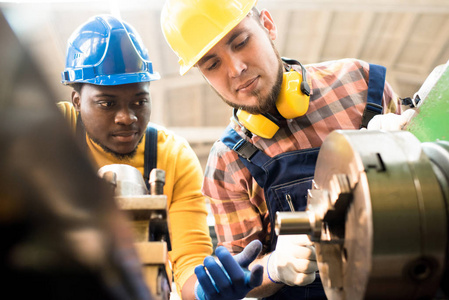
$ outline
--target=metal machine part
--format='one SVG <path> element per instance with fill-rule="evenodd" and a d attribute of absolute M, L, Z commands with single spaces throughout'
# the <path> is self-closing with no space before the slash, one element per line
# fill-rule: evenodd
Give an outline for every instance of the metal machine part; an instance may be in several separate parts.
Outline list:
<path fill-rule="evenodd" d="M 407 125 L 407 130 L 414 134 L 421 142 L 432 142 L 438 140 L 449 140 L 448 132 L 449 124 L 449 119 L 447 116 L 449 104 L 449 60 L 446 64 L 436 67 L 427 78 L 424 83 L 415 95 L 421 99 L 417 106 L 419 114 L 412 118 Z"/>
<path fill-rule="evenodd" d="M 150 173 L 149 179 L 150 189 L 150 194 L 155 195 L 161 195 L 165 192 L 163 192 L 163 188 L 165 184 L 165 171 L 160 169 L 153 169 Z"/>
<path fill-rule="evenodd" d="M 158 169 L 153 169 L 150 173 L 150 183 L 151 195 L 146 187 L 142 174 L 135 168 L 129 165 L 121 164 L 113 164 L 104 166 L 98 170 L 98 175 L 112 185 L 115 193 L 115 198 L 118 205 L 127 215 L 131 222 L 133 228 L 135 245 L 143 266 L 142 270 L 147 284 L 150 288 L 154 299 L 166 300 L 169 299 L 171 288 L 171 271 L 168 261 L 168 252 L 170 249 L 170 240 L 168 227 L 167 198 L 163 193 L 163 189 L 165 182 L 165 171 Z"/>
<path fill-rule="evenodd" d="M 318 158 L 313 189 L 309 190 L 307 211 L 291 213 L 278 212 L 276 230 L 278 234 L 308 234 L 315 243 L 321 278 L 328 299 L 350 300 L 365 299 L 433 299 L 440 288 L 447 294 L 448 278 L 448 215 L 449 147 L 448 142 L 422 143 L 408 131 L 395 132 L 373 131 L 334 131 L 323 142 Z"/>
<path fill-rule="evenodd" d="M 105 179 L 114 186 L 114 191 L 116 196 L 123 196 L 144 195 L 148 193 L 144 180 L 140 172 L 135 168 L 129 165 L 123 164 L 112 164 L 101 167 L 97 172 L 100 177 Z"/>

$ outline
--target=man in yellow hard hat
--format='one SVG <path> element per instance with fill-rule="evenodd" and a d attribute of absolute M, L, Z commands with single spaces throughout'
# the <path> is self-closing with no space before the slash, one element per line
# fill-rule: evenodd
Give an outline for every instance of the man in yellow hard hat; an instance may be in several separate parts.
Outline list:
<path fill-rule="evenodd" d="M 399 114 L 401 109 L 399 99 L 385 79 L 386 68 L 355 59 L 346 59 L 303 66 L 295 59 L 281 58 L 273 43 L 277 36 L 277 27 L 268 10 L 258 11 L 255 7 L 257 0 L 167 0 L 161 14 L 161 26 L 167 42 L 179 58 L 181 76 L 195 66 L 226 103 L 234 108 L 233 120 L 211 150 L 203 184 L 203 193 L 209 198 L 216 221 L 215 227 L 220 246 L 224 246 L 233 254 L 241 253 L 251 241 L 260 240 L 264 246 L 262 253 L 254 262 L 264 266 L 264 277 L 262 285 L 250 291 L 247 296 L 271 299 L 326 299 L 319 276 L 314 246 L 307 237 L 302 235 L 276 236 L 274 228 L 274 219 L 277 211 L 296 211 L 305 210 L 307 203 L 307 191 L 311 186 L 319 147 L 330 132 L 337 129 L 356 129 L 365 128 L 374 116 L 387 113 Z M 207 276 L 197 276 L 200 283 L 207 280 Z"/>

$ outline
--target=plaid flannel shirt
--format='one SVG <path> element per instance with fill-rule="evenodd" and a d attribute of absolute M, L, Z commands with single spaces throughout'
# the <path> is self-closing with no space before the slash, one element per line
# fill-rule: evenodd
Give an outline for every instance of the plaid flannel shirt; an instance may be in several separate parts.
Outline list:
<path fill-rule="evenodd" d="M 265 139 L 255 136 L 250 139 L 243 134 L 239 127 L 235 125 L 237 132 L 271 157 L 285 152 L 316 147 L 320 147 L 323 141 L 331 131 L 339 129 L 359 129 L 366 104 L 369 75 L 369 64 L 363 61 L 354 59 L 344 59 L 305 66 L 308 82 L 311 88 L 310 104 L 306 115 L 288 120 L 282 120 L 280 128 L 272 139 Z M 211 209 L 215 219 L 215 228 L 219 244 L 224 246 L 233 254 L 240 253 L 251 240 L 258 239 L 262 241 L 266 250 L 269 244 L 270 227 L 267 207 L 263 190 L 252 177 L 249 171 L 240 160 L 237 153 L 225 146 L 221 141 L 217 141 L 211 149 L 208 159 L 202 193 L 210 199 Z M 400 113 L 400 100 L 386 81 L 382 102 L 384 108 L 383 113 L 393 112 Z"/>

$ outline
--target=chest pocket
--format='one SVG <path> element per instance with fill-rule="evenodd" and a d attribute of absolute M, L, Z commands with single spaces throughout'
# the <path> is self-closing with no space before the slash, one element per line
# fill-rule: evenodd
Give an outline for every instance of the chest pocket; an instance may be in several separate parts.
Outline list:
<path fill-rule="evenodd" d="M 304 211 L 307 206 L 307 192 L 312 186 L 313 176 L 302 178 L 301 179 L 283 184 L 277 185 L 272 187 L 273 194 L 278 207 L 277 211 Z"/>

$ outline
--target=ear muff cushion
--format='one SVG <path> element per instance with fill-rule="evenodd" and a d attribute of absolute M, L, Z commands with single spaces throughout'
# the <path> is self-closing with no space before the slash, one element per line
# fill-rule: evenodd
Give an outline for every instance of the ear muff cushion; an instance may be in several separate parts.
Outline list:
<path fill-rule="evenodd" d="M 281 90 L 278 99 L 276 103 L 277 108 L 279 112 L 284 118 L 289 119 L 295 118 L 303 115 L 307 112 L 309 105 L 309 99 L 310 97 L 302 92 L 300 87 L 301 87 L 302 78 L 301 74 L 295 71 L 291 71 L 283 73 L 283 78 Z"/>
<path fill-rule="evenodd" d="M 236 114 L 240 123 L 247 129 L 254 134 L 259 136 L 263 138 L 271 139 L 274 135 L 279 129 L 279 126 L 272 121 L 268 118 L 262 115 L 258 114 L 251 114 L 245 111 L 239 109 Z"/>

